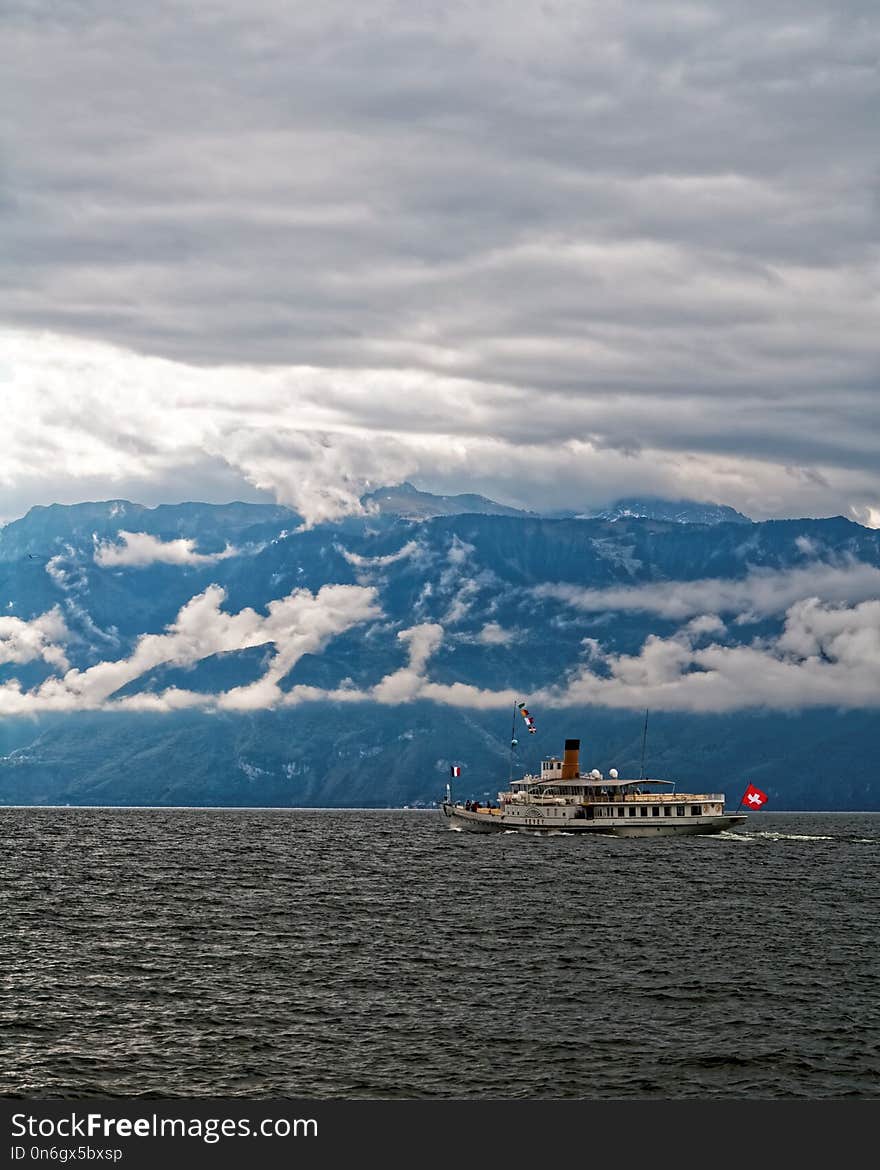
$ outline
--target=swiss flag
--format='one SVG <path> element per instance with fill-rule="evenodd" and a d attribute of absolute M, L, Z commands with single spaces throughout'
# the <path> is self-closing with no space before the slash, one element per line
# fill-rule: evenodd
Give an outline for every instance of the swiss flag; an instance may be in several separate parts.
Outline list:
<path fill-rule="evenodd" d="M 749 784 L 741 801 L 741 805 L 744 804 L 749 808 L 758 809 L 768 802 L 768 796 L 763 792 L 750 783 Z"/>

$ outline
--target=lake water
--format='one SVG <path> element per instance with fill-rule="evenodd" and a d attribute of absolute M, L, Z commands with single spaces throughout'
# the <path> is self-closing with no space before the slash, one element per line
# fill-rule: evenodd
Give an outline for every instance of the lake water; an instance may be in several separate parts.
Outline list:
<path fill-rule="evenodd" d="M 411 811 L 27 809 L 2 808 L 2 973 L 0 1094 L 36 1097 L 174 1096 L 360 1098 L 827 1098 L 880 1096 L 880 1014 L 878 997 L 880 814 L 753 814 L 743 829 L 721 836 L 650 840 L 467 834 L 450 831 L 438 814 Z"/>

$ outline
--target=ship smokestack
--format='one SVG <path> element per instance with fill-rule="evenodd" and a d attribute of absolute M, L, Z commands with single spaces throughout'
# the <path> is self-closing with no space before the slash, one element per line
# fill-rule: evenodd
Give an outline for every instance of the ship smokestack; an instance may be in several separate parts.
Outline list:
<path fill-rule="evenodd" d="M 580 739 L 566 739 L 565 744 L 564 760 L 562 766 L 562 774 L 561 779 L 566 780 L 577 779 L 579 774 L 579 757 Z"/>

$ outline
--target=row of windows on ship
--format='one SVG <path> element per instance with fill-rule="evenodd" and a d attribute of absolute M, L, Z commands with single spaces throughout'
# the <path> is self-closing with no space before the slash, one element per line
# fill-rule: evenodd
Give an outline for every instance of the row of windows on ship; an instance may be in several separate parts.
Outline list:
<path fill-rule="evenodd" d="M 594 810 L 594 816 L 621 817 L 649 816 L 657 817 L 661 816 L 661 806 L 657 805 L 650 806 L 631 806 L 627 808 L 599 807 Z M 699 805 L 688 806 L 680 804 L 673 806 L 662 806 L 662 815 L 668 817 L 673 815 L 684 816 L 689 812 L 694 816 L 702 815 L 704 811 L 703 806 Z M 714 810 L 707 808 L 708 813 Z"/>
<path fill-rule="evenodd" d="M 689 805 L 678 804 L 673 807 L 668 805 L 662 807 L 658 805 L 646 806 L 610 807 L 598 807 L 593 810 L 593 817 L 658 817 L 662 816 L 669 817 L 675 815 L 681 817 L 688 815 L 699 816 L 705 813 L 709 815 L 721 812 L 720 806 L 713 806 Z M 544 816 L 565 816 L 565 809 L 549 807 L 544 809 Z"/>

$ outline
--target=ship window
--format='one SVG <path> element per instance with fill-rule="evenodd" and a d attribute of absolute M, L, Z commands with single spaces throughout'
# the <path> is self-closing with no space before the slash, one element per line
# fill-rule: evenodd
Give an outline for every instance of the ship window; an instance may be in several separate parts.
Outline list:
<path fill-rule="evenodd" d="M 651 812 L 652 810 L 652 816 L 656 817 L 660 815 L 660 810 L 659 806 L 653 806 Z"/>
<path fill-rule="evenodd" d="M 672 809 L 668 806 L 667 805 L 664 809 L 664 815 L 667 816 L 671 816 L 672 812 Z"/>
<path fill-rule="evenodd" d="M 646 807 L 642 806 L 639 810 L 640 816 L 645 817 L 648 815 L 648 811 Z"/>
<path fill-rule="evenodd" d="M 686 811 L 684 805 L 678 805 L 676 808 L 676 814 L 679 816 L 684 816 Z"/>
<path fill-rule="evenodd" d="M 698 816 L 700 815 L 702 810 L 700 806 L 695 805 L 691 807 L 691 815 Z"/>
<path fill-rule="evenodd" d="M 634 817 L 636 814 L 636 810 L 633 806 L 628 809 L 628 813 L 630 817 Z"/>

